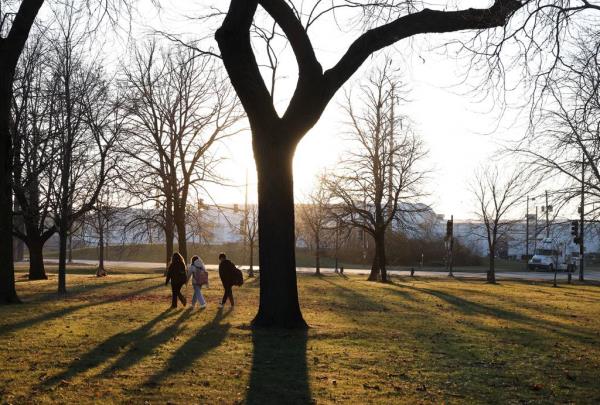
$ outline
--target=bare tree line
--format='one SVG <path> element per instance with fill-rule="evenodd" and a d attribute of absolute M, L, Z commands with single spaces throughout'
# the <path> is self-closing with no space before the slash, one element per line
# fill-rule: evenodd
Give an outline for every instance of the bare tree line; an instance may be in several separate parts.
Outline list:
<path fill-rule="evenodd" d="M 421 34 L 474 30 L 473 41 L 465 47 L 477 51 L 492 73 L 503 72 L 504 49 L 511 41 L 524 46 L 516 52 L 518 57 L 540 55 L 548 48 L 554 60 L 561 60 L 560 45 L 570 23 L 599 8 L 587 1 L 563 0 L 545 2 L 539 1 L 497 0 L 486 8 L 434 10 L 412 2 L 394 2 L 360 3 L 340 1 L 329 4 L 318 0 L 308 7 L 284 0 L 232 0 L 216 36 L 222 60 L 232 84 L 247 114 L 253 134 L 253 144 L 258 176 L 260 260 L 262 273 L 260 305 L 254 324 L 258 326 L 278 326 L 305 327 L 297 298 L 294 246 L 294 206 L 291 163 L 295 148 L 304 135 L 318 120 L 332 97 L 372 54 L 399 41 Z M 2 76 L 0 87 L 0 158 L 0 224 L 3 230 L 12 230 L 12 184 L 13 146 L 9 129 L 10 108 L 17 63 L 43 1 L 23 0 L 17 8 L 12 26 L 0 45 L 0 69 Z M 281 116 L 276 112 L 273 98 L 274 84 L 270 90 L 264 83 L 251 41 L 251 32 L 268 42 L 276 29 L 257 35 L 254 22 L 259 5 L 270 26 L 278 26 L 289 43 L 298 63 L 298 83 L 288 107 Z M 71 166 L 85 159 L 59 152 L 60 171 L 57 207 L 58 231 L 63 241 L 73 219 L 93 206 L 99 194 L 96 187 L 87 187 L 79 203 L 72 186 L 85 177 L 103 183 L 105 174 Z M 150 196 L 163 207 L 165 230 L 171 234 L 185 214 L 185 197 L 188 191 L 190 168 L 174 163 L 185 147 L 177 146 L 159 159 L 158 170 L 170 175 L 151 182 L 158 185 Z M 63 139 L 66 145 L 78 146 L 77 130 L 84 123 L 93 140 L 86 144 L 106 151 L 114 146 L 111 136 L 122 129 L 119 119 L 102 108 L 77 110 L 72 106 L 84 104 L 86 97 L 71 98 L 71 84 L 69 80 L 66 112 L 60 117 L 66 129 Z M 334 13 L 343 10 L 353 12 L 361 32 L 333 67 L 324 71 L 317 59 L 309 29 L 318 22 L 336 17 Z M 11 240 L 3 232 L 0 241 L 2 288 L 3 301 L 15 301 Z M 377 235 L 389 218 L 379 204 L 383 199 L 377 197 L 373 217 Z M 379 250 L 374 261 L 374 271 L 385 276 L 385 251 Z M 107 12 L 110 17 L 120 2 L 105 1 L 94 7 Z M 78 63 L 69 56 L 64 61 L 63 74 L 73 72 Z M 549 77 L 542 67 L 536 71 L 530 63 L 527 70 L 539 78 Z M 101 79 L 92 86 L 89 96 L 103 88 Z M 183 175 L 183 184 L 179 184 L 173 177 L 175 172 Z M 93 167 L 110 168 L 111 162 L 101 162 Z M 271 53 L 271 69 L 278 64 Z M 118 104 L 119 97 L 104 105 Z M 84 149 L 74 149 L 85 157 Z M 146 203 L 148 196 L 143 196 L 140 203 Z M 556 64 L 550 64 L 551 71 L 555 71 Z M 93 101 L 103 101 L 97 94 Z M 141 178 L 151 178 L 146 172 Z M 61 264 L 65 255 L 61 251 Z"/>
<path fill-rule="evenodd" d="M 68 2 L 62 9 L 56 12 L 52 22 L 34 34 L 27 43 L 16 71 L 11 109 L 10 129 L 14 153 L 13 164 L 16 225 L 11 232 L 26 243 L 30 252 L 30 279 L 46 278 L 42 253 L 45 242 L 56 233 L 59 239 L 59 293 L 66 293 L 66 264 L 69 239 L 76 226 L 86 226 L 97 232 L 100 264 L 98 274 L 103 274 L 105 233 L 112 218 L 122 206 L 161 207 L 159 218 L 145 218 L 162 224 L 171 247 L 166 256 L 173 254 L 173 239 L 177 236 L 181 253 L 186 254 L 188 209 L 192 191 L 197 195 L 207 183 L 221 181 L 216 169 L 222 157 L 213 151 L 216 144 L 240 130 L 236 125 L 242 115 L 230 87 L 220 74 L 219 66 L 206 56 L 196 54 L 187 47 L 152 42 L 136 47 L 131 63 L 124 63 L 115 75 L 109 76 L 97 57 L 85 47 L 94 39 L 82 26 L 85 17 Z M 118 202 L 108 194 L 118 192 L 123 196 Z M 153 216 L 157 209 L 140 210 Z"/>

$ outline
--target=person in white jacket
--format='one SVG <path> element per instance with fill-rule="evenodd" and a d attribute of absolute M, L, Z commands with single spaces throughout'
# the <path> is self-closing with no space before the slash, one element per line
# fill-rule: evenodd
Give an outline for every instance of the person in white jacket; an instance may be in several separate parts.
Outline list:
<path fill-rule="evenodd" d="M 192 286 L 194 290 L 193 296 L 191 304 L 191 308 L 194 308 L 195 303 L 198 302 L 200 309 L 206 308 L 206 302 L 201 291 L 202 286 L 205 285 L 208 287 L 208 274 L 206 270 L 205 266 L 201 259 L 197 256 L 193 256 L 189 267 L 188 276 L 188 282 L 191 277 L 192 281 Z"/>

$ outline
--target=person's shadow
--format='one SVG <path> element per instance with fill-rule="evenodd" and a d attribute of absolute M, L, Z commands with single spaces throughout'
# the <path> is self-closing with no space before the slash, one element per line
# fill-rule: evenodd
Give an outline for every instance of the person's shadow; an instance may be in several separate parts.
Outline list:
<path fill-rule="evenodd" d="M 221 321 L 231 313 L 231 309 L 225 312 L 220 308 L 216 313 L 213 319 L 196 332 L 193 336 L 175 351 L 163 369 L 159 371 L 146 380 L 145 385 L 156 386 L 174 374 L 180 373 L 192 367 L 195 360 L 207 354 L 207 353 L 221 344 L 227 336 L 231 327 L 229 323 L 221 323 Z"/>
<path fill-rule="evenodd" d="M 308 374 L 306 354 L 308 335 L 306 330 L 266 330 L 254 329 L 252 333 L 253 349 L 253 359 L 249 385 L 246 397 L 246 404 L 283 403 L 290 404 L 294 403 L 303 404 L 311 403 L 311 394 L 308 379 Z"/>

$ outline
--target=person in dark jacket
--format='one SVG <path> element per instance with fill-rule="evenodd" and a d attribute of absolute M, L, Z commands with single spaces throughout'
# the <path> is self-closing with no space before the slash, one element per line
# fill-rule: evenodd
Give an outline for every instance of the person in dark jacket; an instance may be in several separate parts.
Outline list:
<path fill-rule="evenodd" d="M 220 263 L 219 266 L 219 275 L 223 285 L 225 291 L 219 308 L 223 308 L 223 307 L 228 298 L 233 308 L 234 305 L 234 300 L 232 292 L 232 288 L 234 283 L 234 277 L 235 265 L 231 261 L 227 259 L 225 253 L 219 253 L 219 259 Z"/>
<path fill-rule="evenodd" d="M 177 251 L 173 255 L 167 271 L 165 286 L 171 281 L 172 295 L 172 304 L 171 308 L 176 308 L 178 297 L 184 307 L 187 302 L 186 298 L 182 295 L 181 290 L 182 286 L 187 282 L 187 277 L 186 266 L 182 256 Z"/>

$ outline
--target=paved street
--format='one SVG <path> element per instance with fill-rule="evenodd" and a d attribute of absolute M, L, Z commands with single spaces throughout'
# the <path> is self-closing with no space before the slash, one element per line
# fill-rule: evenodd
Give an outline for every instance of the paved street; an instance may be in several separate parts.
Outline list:
<path fill-rule="evenodd" d="M 521 272 L 496 270 L 496 279 L 550 280 L 554 277 L 553 273 L 540 271 L 534 272 L 529 271 L 525 272 Z M 104 262 L 107 267 L 117 267 L 131 269 L 132 274 L 137 270 L 152 268 L 162 268 L 165 264 L 156 262 L 107 261 Z M 473 272 L 455 271 L 454 276 L 463 278 L 484 279 L 486 275 L 485 272 Z M 447 277 L 447 273 L 443 271 L 419 271 L 415 267 L 415 276 L 438 277 Z M 586 280 L 600 281 L 600 271 L 594 270 L 585 271 L 585 276 Z M 368 274 L 370 270 L 364 269 L 344 269 L 344 274 Z M 403 270 L 391 270 L 390 273 L 396 275 L 409 276 L 411 271 Z M 313 273 L 316 269 L 307 267 L 300 267 L 296 270 L 300 273 Z M 77 260 L 76 263 L 95 265 L 99 262 L 94 260 Z M 559 272 L 557 278 L 560 280 L 566 280 L 567 276 L 566 272 Z M 334 273 L 334 268 L 321 268 L 322 273 Z M 218 266 L 215 264 L 207 264 L 208 270 L 217 270 Z M 46 262 L 55 263 L 58 261 L 51 259 Z M 577 274 L 573 274 L 573 278 L 577 279 Z"/>

